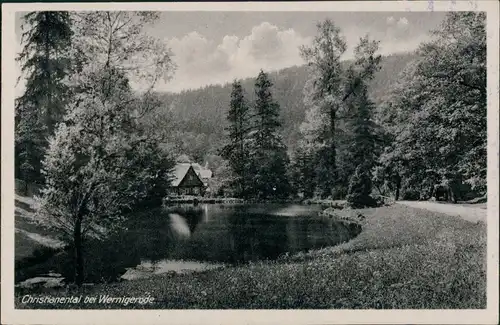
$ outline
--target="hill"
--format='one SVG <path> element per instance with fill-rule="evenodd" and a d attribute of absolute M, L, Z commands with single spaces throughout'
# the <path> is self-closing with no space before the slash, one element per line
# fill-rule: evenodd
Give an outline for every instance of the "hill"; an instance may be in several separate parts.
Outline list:
<path fill-rule="evenodd" d="M 221 85 L 210 85 L 203 88 L 175 93 L 158 93 L 160 99 L 163 103 L 163 109 L 168 112 L 172 128 L 175 128 L 177 147 L 198 161 L 205 160 L 207 155 L 216 154 L 218 148 L 225 139 L 224 130 L 227 124 L 226 114 L 229 107 L 231 84 Z M 288 147 L 292 150 L 299 136 L 299 126 L 303 122 L 305 114 L 305 108 L 303 104 L 303 91 L 304 85 L 308 78 L 308 72 L 306 66 L 296 66 L 269 73 L 270 77 L 274 84 L 273 89 L 273 95 L 281 107 L 281 117 L 283 125 L 283 136 Z M 403 69 L 416 55 L 412 53 L 405 53 L 385 56 L 382 61 L 381 67 L 370 84 L 370 95 L 373 101 L 378 105 L 382 102 Z M 241 81 L 249 99 L 253 101 L 254 93 L 254 78 L 248 78 Z"/>

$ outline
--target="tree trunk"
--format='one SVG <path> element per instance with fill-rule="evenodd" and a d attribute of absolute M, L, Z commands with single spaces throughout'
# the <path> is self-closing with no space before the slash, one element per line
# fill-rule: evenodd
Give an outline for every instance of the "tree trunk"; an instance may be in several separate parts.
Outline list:
<path fill-rule="evenodd" d="M 434 184 L 431 189 L 430 194 L 430 198 L 434 198 L 432 197 L 436 198 L 437 201 L 436 194 L 436 184 Z"/>
<path fill-rule="evenodd" d="M 333 187 L 335 183 L 337 174 L 336 159 L 335 133 L 335 129 L 336 109 L 335 107 L 331 107 L 330 110 L 330 142 L 331 140 L 330 147 L 330 164 L 331 172 L 329 176 L 328 184 L 330 188 L 329 190 L 331 195 L 333 196 Z"/>
<path fill-rule="evenodd" d="M 456 201 L 456 196 L 454 191 L 453 190 L 451 186 L 448 186 L 448 201 L 452 203 L 456 203 L 457 199 Z"/>
<path fill-rule="evenodd" d="M 401 177 L 398 175 L 396 175 L 396 186 L 395 201 L 397 201 L 399 200 L 401 184 Z"/>
<path fill-rule="evenodd" d="M 78 287 L 82 286 L 84 278 L 84 273 L 83 275 L 84 268 L 83 249 L 82 226 L 82 221 L 80 216 L 78 216 L 74 229 L 74 248 L 75 268 L 74 275 L 75 283 Z"/>

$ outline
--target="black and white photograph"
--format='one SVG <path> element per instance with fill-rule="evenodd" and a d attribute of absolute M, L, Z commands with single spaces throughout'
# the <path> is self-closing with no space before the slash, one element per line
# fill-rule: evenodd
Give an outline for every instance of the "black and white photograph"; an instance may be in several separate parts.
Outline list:
<path fill-rule="evenodd" d="M 286 310 L 293 324 L 293 312 L 321 310 L 294 320 L 306 323 L 350 323 L 334 313 L 355 310 L 354 316 L 377 311 L 442 311 L 447 319 L 430 317 L 382 318 L 371 316 L 366 321 L 493 324 L 498 322 L 498 3 L 491 1 L 397 1 L 389 3 L 341 2 L 315 3 L 319 9 L 302 2 L 292 11 L 293 3 L 240 3 L 221 3 L 147 4 L 142 3 L 3 5 L 2 53 L 2 323 L 59 324 L 57 312 L 85 310 L 108 311 L 105 317 L 88 318 L 88 323 L 137 323 L 125 310 L 150 310 L 150 322 L 174 323 L 169 311 L 201 312 L 239 310 L 247 315 L 234 318 L 230 323 L 251 323 L 253 312 Z M 83 323 L 85 319 L 66 314 L 64 324 Z M 198 315 L 189 324 L 218 322 Z M 274 314 L 262 322 L 286 322 Z M 460 311 L 472 313 L 467 320 Z"/>

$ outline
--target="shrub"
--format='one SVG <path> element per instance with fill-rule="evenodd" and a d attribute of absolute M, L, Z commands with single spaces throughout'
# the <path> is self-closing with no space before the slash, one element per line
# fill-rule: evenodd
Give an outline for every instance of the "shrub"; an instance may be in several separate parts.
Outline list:
<path fill-rule="evenodd" d="M 355 171 L 350 180 L 348 192 L 346 199 L 348 205 L 353 208 L 373 207 L 377 206 L 377 202 L 370 195 L 372 189 L 371 176 L 368 168 L 363 168 L 363 166 L 358 166 Z"/>
<path fill-rule="evenodd" d="M 402 199 L 405 200 L 419 200 L 420 198 L 420 194 L 417 190 L 411 189 L 407 189 L 403 191 L 402 192 Z"/>

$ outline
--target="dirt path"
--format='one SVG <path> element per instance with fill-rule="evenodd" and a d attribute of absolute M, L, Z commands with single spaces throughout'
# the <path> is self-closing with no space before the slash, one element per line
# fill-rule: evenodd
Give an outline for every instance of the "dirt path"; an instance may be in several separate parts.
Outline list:
<path fill-rule="evenodd" d="M 458 216 L 468 221 L 475 222 L 481 221 L 486 223 L 487 215 L 487 209 L 473 206 L 458 205 L 442 203 L 438 203 L 426 201 L 397 201 L 397 203 L 416 208 L 426 209 L 427 210 L 445 214 L 453 216 Z"/>

